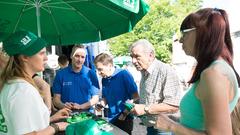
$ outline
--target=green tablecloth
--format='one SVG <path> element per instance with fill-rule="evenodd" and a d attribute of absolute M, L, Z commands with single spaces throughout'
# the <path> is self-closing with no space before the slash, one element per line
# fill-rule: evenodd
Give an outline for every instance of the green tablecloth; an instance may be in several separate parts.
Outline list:
<path fill-rule="evenodd" d="M 66 135 L 113 135 L 112 133 L 106 132 L 99 129 L 98 126 L 97 122 L 91 119 L 87 120 L 80 122 L 72 124 L 69 125 L 66 130 Z"/>

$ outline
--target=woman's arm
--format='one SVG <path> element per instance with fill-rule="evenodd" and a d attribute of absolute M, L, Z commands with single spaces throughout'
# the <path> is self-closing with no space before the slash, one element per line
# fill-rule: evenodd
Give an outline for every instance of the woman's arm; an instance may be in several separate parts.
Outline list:
<path fill-rule="evenodd" d="M 25 134 L 26 135 L 53 135 L 59 131 L 64 131 L 66 128 L 68 124 L 69 123 L 63 122 L 53 123 L 52 122 L 62 119 L 67 118 L 69 117 L 69 113 L 72 111 L 66 108 L 65 108 L 60 110 L 52 116 L 50 118 L 50 123 L 51 123 L 53 124 L 51 124 L 46 128 L 42 130 L 29 133 Z"/>
<path fill-rule="evenodd" d="M 232 134 L 231 121 L 229 108 L 229 104 L 232 100 L 234 96 L 234 92 L 232 83 L 229 80 L 227 76 L 217 69 L 213 67 L 214 68 L 209 68 L 202 72 L 201 79 L 200 78 L 199 86 L 197 89 L 197 95 L 201 101 L 205 118 L 205 124 L 207 133 L 211 135 L 213 134 L 222 135 L 228 135 Z"/>
<path fill-rule="evenodd" d="M 174 132 L 177 135 L 208 135 L 204 132 L 202 132 L 194 130 L 193 129 L 187 128 L 176 122 L 175 122 L 169 118 L 165 115 L 161 114 L 159 114 L 155 125 L 155 128 L 160 128 L 162 130 Z"/>
<path fill-rule="evenodd" d="M 67 108 L 64 108 L 60 110 L 50 117 L 50 121 L 51 123 L 59 120 L 68 118 L 71 111 L 71 110 Z"/>
<path fill-rule="evenodd" d="M 23 135 L 53 135 L 57 133 L 59 131 L 64 131 L 68 125 L 68 123 L 64 122 L 61 122 L 57 123 L 51 124 L 46 128 L 45 129 L 38 131 L 36 131 L 29 133 Z"/>
<path fill-rule="evenodd" d="M 200 100 L 202 104 L 203 111 L 205 118 L 205 126 L 206 130 L 203 132 L 188 128 L 173 121 L 161 114 L 159 116 L 157 120 L 156 127 L 163 130 L 172 131 L 176 134 L 179 135 L 231 135 L 232 133 L 231 122 L 229 108 L 229 103 L 232 99 L 234 95 L 232 92 L 232 88 L 233 88 L 230 82 L 226 76 L 220 72 L 215 69 L 207 69 L 202 73 L 200 81 L 195 94 Z"/>

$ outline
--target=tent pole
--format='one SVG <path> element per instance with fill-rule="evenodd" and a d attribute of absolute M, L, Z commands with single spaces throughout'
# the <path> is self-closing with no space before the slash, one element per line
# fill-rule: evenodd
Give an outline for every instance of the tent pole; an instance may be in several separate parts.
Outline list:
<path fill-rule="evenodd" d="M 36 0 L 35 2 L 36 12 L 37 26 L 37 31 L 38 37 L 41 37 L 41 29 L 40 16 L 40 4 L 39 0 Z M 43 72 L 39 72 L 38 74 L 39 74 L 42 79 L 43 77 Z"/>
<path fill-rule="evenodd" d="M 37 0 L 36 0 L 35 4 L 36 8 L 36 12 L 37 24 L 37 28 L 38 36 L 41 37 L 41 29 L 40 16 L 40 2 Z"/>

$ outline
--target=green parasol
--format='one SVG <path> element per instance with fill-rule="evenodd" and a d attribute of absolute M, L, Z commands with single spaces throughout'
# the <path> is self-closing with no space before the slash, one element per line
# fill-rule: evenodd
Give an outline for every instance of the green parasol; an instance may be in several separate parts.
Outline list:
<path fill-rule="evenodd" d="M 0 0 L 0 41 L 4 40 L 8 36 L 18 30 L 23 29 L 31 31 L 41 37 L 45 39 L 49 44 L 58 45 L 66 45 L 70 44 L 92 42 L 106 39 L 131 31 L 137 23 L 149 10 L 149 6 L 142 0 Z"/>

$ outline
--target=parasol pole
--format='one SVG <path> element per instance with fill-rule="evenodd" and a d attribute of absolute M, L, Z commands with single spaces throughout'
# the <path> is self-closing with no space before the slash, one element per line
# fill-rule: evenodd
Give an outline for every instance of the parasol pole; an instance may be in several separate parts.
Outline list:
<path fill-rule="evenodd" d="M 41 37 L 41 29 L 40 16 L 40 2 L 37 0 L 36 0 L 35 4 L 36 8 L 36 14 L 37 24 L 37 28 L 38 36 Z"/>
<path fill-rule="evenodd" d="M 35 2 L 36 12 L 37 26 L 37 31 L 38 37 L 41 37 L 41 29 L 40 16 L 40 4 L 39 0 L 36 0 Z M 39 72 L 40 77 L 43 78 L 43 72 Z"/>

